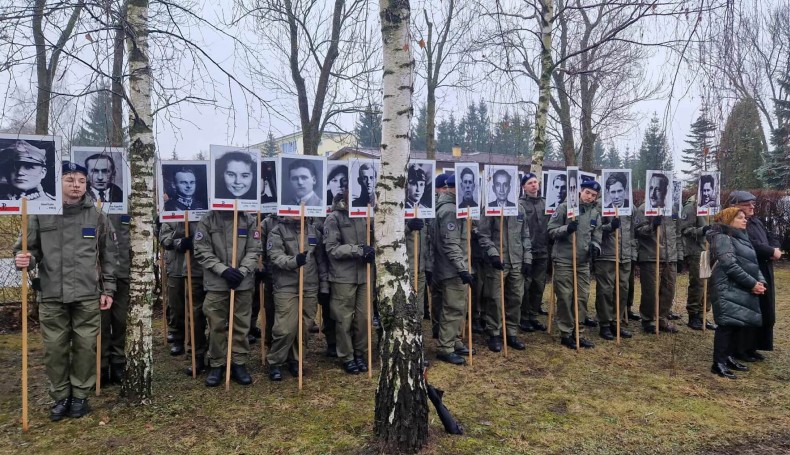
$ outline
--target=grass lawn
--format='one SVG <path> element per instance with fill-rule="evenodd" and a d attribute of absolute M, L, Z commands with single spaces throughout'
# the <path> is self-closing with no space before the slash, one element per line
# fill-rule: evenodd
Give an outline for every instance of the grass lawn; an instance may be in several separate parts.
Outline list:
<path fill-rule="evenodd" d="M 594 350 L 575 353 L 544 334 L 526 334 L 527 352 L 509 351 L 509 358 L 487 351 L 484 338 L 475 338 L 478 354 L 472 367 L 457 367 L 434 361 L 435 341 L 427 338 L 430 383 L 446 391 L 445 403 L 467 431 L 464 436 L 447 436 L 432 408 L 430 415 L 430 439 L 424 454 L 498 454 L 527 453 L 592 454 L 635 453 L 790 453 L 790 341 L 786 311 L 790 310 L 790 266 L 777 270 L 779 320 L 776 327 L 776 350 L 734 381 L 719 378 L 710 373 L 713 332 L 695 332 L 683 325 L 678 335 L 646 335 L 635 329 L 636 336 L 618 346 L 600 339 L 594 329 L 587 336 L 598 345 Z M 312 337 L 306 362 L 309 369 L 302 392 L 298 394 L 296 380 L 287 375 L 281 383 L 270 383 L 261 367 L 259 346 L 254 345 L 250 368 L 256 382 L 252 386 L 210 389 L 180 372 L 187 364 L 186 357 L 170 358 L 163 342 L 161 318 L 155 320 L 155 398 L 145 405 L 129 406 L 118 397 L 118 387 L 104 388 L 101 397 L 91 399 L 93 413 L 82 419 L 50 423 L 47 418 L 50 400 L 46 392 L 40 335 L 31 334 L 30 382 L 31 430 L 23 435 L 20 426 L 20 334 L 0 335 L 0 366 L 6 377 L 0 384 L 0 453 L 274 453 L 374 453 L 376 445 L 372 424 L 376 378 L 345 375 L 336 363 L 322 356 L 323 336 Z M 674 310 L 685 315 L 687 275 L 680 276 Z"/>

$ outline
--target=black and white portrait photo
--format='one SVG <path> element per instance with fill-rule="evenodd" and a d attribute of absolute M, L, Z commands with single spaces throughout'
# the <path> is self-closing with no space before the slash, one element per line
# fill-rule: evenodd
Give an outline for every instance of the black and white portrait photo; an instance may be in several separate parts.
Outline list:
<path fill-rule="evenodd" d="M 682 194 L 683 182 L 673 177 L 672 183 L 673 185 L 673 189 L 672 196 L 673 200 L 672 207 L 675 214 L 679 216 L 682 212 Z"/>
<path fill-rule="evenodd" d="M 570 218 L 575 217 L 579 215 L 579 202 L 580 176 L 578 167 L 566 167 L 567 191 L 567 196 L 566 200 L 567 204 L 567 216 Z"/>
<path fill-rule="evenodd" d="M 602 198 L 603 211 L 601 216 L 630 216 L 632 213 L 632 200 L 631 169 L 604 169 L 602 172 L 602 178 L 603 182 L 602 189 L 603 193 Z"/>
<path fill-rule="evenodd" d="M 6 134 L 0 134 L 0 215 L 21 215 L 21 199 L 27 199 L 27 214 L 59 214 L 62 209 L 60 178 L 62 167 L 60 159 L 61 153 L 61 137 Z"/>
<path fill-rule="evenodd" d="M 480 217 L 481 178 L 478 163 L 455 163 L 455 170 L 456 200 L 456 213 L 458 218 L 465 218 L 469 216 L 476 218 Z"/>
<path fill-rule="evenodd" d="M 373 210 L 376 205 L 376 186 L 378 181 L 380 166 L 380 162 L 376 160 L 357 159 L 359 160 L 350 160 L 349 175 L 350 179 L 351 201 L 349 212 L 349 217 L 366 217 L 368 213 L 368 206 L 371 209 L 370 216 L 373 216 Z"/>
<path fill-rule="evenodd" d="M 645 216 L 671 216 L 672 212 L 672 198 L 673 188 L 671 174 L 662 170 L 646 170 L 646 177 Z"/>
<path fill-rule="evenodd" d="M 259 170 L 260 154 L 259 150 L 227 146 L 210 145 L 210 152 L 211 165 L 210 204 L 210 210 L 233 210 L 235 201 L 237 210 L 248 211 L 258 211 L 260 207 L 260 199 L 258 186 L 259 182 L 258 176 Z"/>
<path fill-rule="evenodd" d="M 279 160 L 276 158 L 262 158 L 260 165 L 259 189 L 260 191 L 260 209 L 261 213 L 276 213 L 278 203 L 277 194 L 277 187 Z"/>
<path fill-rule="evenodd" d="M 305 216 L 316 217 L 326 217 L 326 195 L 324 185 L 324 180 L 326 173 L 326 161 L 323 157 L 299 155 L 280 156 L 280 167 L 281 175 L 278 193 L 279 202 L 277 212 L 280 216 L 298 216 L 303 203 Z"/>
<path fill-rule="evenodd" d="M 717 172 L 702 172 L 699 179 L 697 201 L 697 216 L 704 216 L 713 215 L 718 212 L 720 205 L 720 174 Z"/>
<path fill-rule="evenodd" d="M 349 181 L 349 175 L 348 162 L 344 160 L 327 160 L 326 194 L 327 213 L 331 212 L 331 208 L 334 202 L 336 197 L 344 197 L 348 193 Z"/>
<path fill-rule="evenodd" d="M 406 218 L 414 218 L 416 210 L 416 216 L 420 218 L 435 218 L 435 205 L 434 200 L 435 194 L 432 183 L 436 165 L 435 161 L 429 160 L 410 160 L 407 166 L 407 171 L 406 192 L 404 205 Z"/>
<path fill-rule="evenodd" d="M 130 182 L 130 171 L 125 149 L 121 148 L 99 147 L 82 147 L 74 146 L 72 150 L 72 161 L 85 167 L 88 172 L 87 180 L 88 184 L 87 193 L 96 203 L 101 202 L 103 211 L 112 214 L 127 214 L 127 195 Z"/>
<path fill-rule="evenodd" d="M 484 169 L 486 186 L 485 190 L 485 212 L 486 216 L 498 216 L 502 214 L 505 216 L 518 216 L 518 194 L 517 190 L 520 186 L 517 177 L 517 166 L 493 165 L 486 165 Z"/>
<path fill-rule="evenodd" d="M 164 222 L 175 221 L 184 221 L 185 212 L 189 212 L 189 221 L 198 221 L 208 210 L 208 161 L 159 161 L 160 166 L 157 175 L 159 179 L 158 184 L 159 194 L 160 220 Z"/>
<path fill-rule="evenodd" d="M 546 190 L 545 194 L 546 204 L 546 214 L 553 214 L 561 203 L 565 202 L 567 195 L 567 176 L 565 170 L 549 170 L 547 174 L 546 183 Z"/>

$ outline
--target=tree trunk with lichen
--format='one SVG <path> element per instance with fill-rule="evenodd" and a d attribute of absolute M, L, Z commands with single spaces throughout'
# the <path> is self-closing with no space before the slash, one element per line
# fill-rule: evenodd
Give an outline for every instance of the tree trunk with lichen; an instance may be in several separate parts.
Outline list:
<path fill-rule="evenodd" d="M 539 98 L 536 113 L 534 144 L 531 167 L 531 172 L 536 174 L 541 179 L 544 161 L 547 137 L 546 127 L 551 96 L 551 79 L 554 65 L 551 53 L 552 45 L 553 0 L 542 0 L 541 31 L 541 73 L 539 81 Z"/>
<path fill-rule="evenodd" d="M 375 431 L 386 451 L 412 453 L 422 448 L 428 437 L 428 399 L 422 370 L 423 358 L 423 342 L 421 322 L 417 317 L 416 297 L 409 279 L 407 254 L 404 239 L 404 209 L 406 174 L 410 143 L 409 132 L 412 113 L 413 78 L 414 62 L 411 55 L 409 38 L 410 10 L 409 0 L 380 0 L 380 13 L 384 60 L 381 172 L 377 187 L 376 233 L 377 263 L 377 289 L 379 297 L 379 309 L 383 333 L 380 346 L 381 368 L 375 406 Z"/>
<path fill-rule="evenodd" d="M 130 298 L 127 332 L 126 356 L 127 362 L 121 395 L 134 402 L 144 402 L 152 397 L 152 336 L 153 264 L 154 259 L 152 215 L 154 211 L 154 176 L 155 146 L 152 128 L 151 90 L 152 76 L 149 60 L 148 33 L 149 0 L 130 0 L 127 9 L 128 23 L 127 48 L 129 56 L 130 136 L 129 159 L 133 178 L 129 200 L 129 208 L 132 219 L 131 228 L 131 265 Z"/>

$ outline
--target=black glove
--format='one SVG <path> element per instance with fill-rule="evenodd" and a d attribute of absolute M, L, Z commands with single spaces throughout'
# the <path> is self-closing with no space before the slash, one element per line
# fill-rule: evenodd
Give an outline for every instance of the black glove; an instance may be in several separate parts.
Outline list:
<path fill-rule="evenodd" d="M 680 274 L 684 272 L 685 268 L 685 261 L 679 260 L 677 263 L 677 273 Z"/>
<path fill-rule="evenodd" d="M 577 220 L 573 220 L 568 223 L 567 228 L 567 234 L 570 235 L 577 231 L 578 227 L 578 222 Z"/>
<path fill-rule="evenodd" d="M 597 244 L 591 243 L 589 246 L 589 255 L 592 261 L 595 261 L 597 258 L 601 256 L 601 250 L 599 246 Z"/>
<path fill-rule="evenodd" d="M 461 279 L 463 283 L 464 284 L 468 284 L 470 285 L 474 283 L 474 279 L 470 273 L 466 271 L 463 271 L 458 273 L 458 275 Z"/>
<path fill-rule="evenodd" d="M 368 263 L 374 263 L 375 261 L 375 249 L 371 246 L 367 246 L 367 245 L 362 247 L 363 249 L 363 259 Z"/>
<path fill-rule="evenodd" d="M 191 235 L 190 237 L 186 237 L 181 239 L 176 249 L 178 252 L 183 253 L 187 251 L 192 251 L 193 249 L 193 241 Z"/>
<path fill-rule="evenodd" d="M 244 275 L 237 269 L 230 267 L 221 273 L 221 278 L 225 279 L 231 289 L 235 289 L 240 285 L 244 278 Z"/>
<path fill-rule="evenodd" d="M 709 225 L 705 225 L 707 226 L 702 227 L 702 236 L 705 236 L 707 233 L 711 228 L 711 226 Z"/>
<path fill-rule="evenodd" d="M 431 271 L 426 271 L 425 273 L 426 277 L 426 281 L 428 284 L 429 285 L 433 285 L 433 275 Z"/>
<path fill-rule="evenodd" d="M 521 272 L 524 277 L 525 277 L 529 278 L 531 275 L 531 264 L 525 263 L 522 265 Z"/>
<path fill-rule="evenodd" d="M 616 230 L 620 228 L 621 226 L 621 222 L 620 218 L 616 217 L 617 218 L 612 219 L 610 223 L 611 228 L 612 230 Z"/>
<path fill-rule="evenodd" d="M 31 279 L 31 287 L 36 291 L 41 292 L 42 290 L 41 283 L 41 279 L 38 277 Z"/>
<path fill-rule="evenodd" d="M 301 267 L 305 265 L 307 261 L 307 253 L 303 252 L 297 254 L 296 257 L 297 267 Z"/>
<path fill-rule="evenodd" d="M 418 219 L 410 219 L 407 223 L 408 228 L 413 231 L 418 231 L 423 229 L 425 224 L 423 219 L 422 219 L 416 218 Z"/>
<path fill-rule="evenodd" d="M 257 285 L 263 282 L 265 282 L 268 278 L 267 273 L 265 269 L 262 270 L 256 269 L 254 273 L 256 284 Z"/>
<path fill-rule="evenodd" d="M 662 224 L 662 216 L 657 216 L 652 218 L 654 219 L 651 222 L 651 224 L 655 230 L 656 229 Z"/>
<path fill-rule="evenodd" d="M 493 268 L 497 270 L 504 270 L 504 265 L 501 260 L 499 256 L 495 256 L 490 258 L 490 262 Z"/>

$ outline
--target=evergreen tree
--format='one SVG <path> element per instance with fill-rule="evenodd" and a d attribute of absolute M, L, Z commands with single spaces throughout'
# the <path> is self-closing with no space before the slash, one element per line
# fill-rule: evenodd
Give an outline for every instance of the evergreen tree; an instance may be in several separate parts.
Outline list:
<path fill-rule="evenodd" d="M 710 171 L 714 170 L 714 162 L 715 152 L 713 148 L 713 140 L 716 129 L 716 125 L 707 118 L 707 112 L 703 110 L 697 120 L 691 124 L 690 132 L 686 141 L 689 147 L 683 150 L 681 161 L 686 164 L 688 164 L 692 174 L 699 174 L 700 171 L 706 170 Z M 705 152 L 707 148 L 708 153 Z"/>
<path fill-rule="evenodd" d="M 620 169 L 624 168 L 624 164 L 622 160 L 618 151 L 614 145 L 611 145 L 606 154 L 603 161 L 606 167 L 612 169 Z"/>
<path fill-rule="evenodd" d="M 605 158 L 606 150 L 602 142 L 598 140 L 596 140 L 593 147 L 593 166 L 602 168 L 606 167 Z"/>
<path fill-rule="evenodd" d="M 627 147 L 624 155 L 622 164 L 624 169 L 633 169 L 636 163 L 636 160 L 634 156 L 633 152 L 631 152 L 630 147 Z"/>
<path fill-rule="evenodd" d="M 770 151 L 765 154 L 765 158 L 763 166 L 759 170 L 760 178 L 766 186 L 774 189 L 785 190 L 790 186 L 790 100 L 786 100 L 774 99 L 774 104 L 777 120 L 778 127 L 772 131 L 771 143 L 773 147 Z M 782 93 L 790 93 L 790 77 L 779 81 Z"/>
<path fill-rule="evenodd" d="M 494 132 L 493 143 L 494 152 L 507 155 L 511 155 L 515 153 L 514 128 L 516 126 L 510 116 L 509 112 L 505 112 L 505 113 L 500 122 L 498 122 Z"/>
<path fill-rule="evenodd" d="M 514 154 L 526 157 L 531 157 L 532 153 L 532 125 L 529 118 L 520 116 L 522 115 L 516 113 L 513 118 Z"/>
<path fill-rule="evenodd" d="M 440 121 L 437 127 L 437 151 L 444 153 L 451 153 L 453 145 L 457 143 L 461 145 L 461 141 L 459 137 L 458 127 L 456 124 L 456 120 L 452 112 L 449 119 Z"/>
<path fill-rule="evenodd" d="M 206 151 L 202 150 L 196 154 L 194 159 L 197 160 L 204 161 L 208 160 L 208 155 Z"/>
<path fill-rule="evenodd" d="M 379 106 L 369 104 L 368 107 L 359 118 L 355 130 L 355 134 L 360 147 L 380 148 L 382 135 L 381 126 L 381 114 Z"/>
<path fill-rule="evenodd" d="M 275 138 L 272 132 L 269 131 L 266 141 L 262 150 L 262 157 L 274 157 L 278 154 L 278 150 Z"/>
<path fill-rule="evenodd" d="M 112 96 L 107 85 L 101 86 L 92 99 L 90 108 L 88 112 L 88 118 L 80 128 L 72 142 L 72 145 L 83 146 L 104 146 L 109 144 L 112 131 L 111 101 Z"/>
<path fill-rule="evenodd" d="M 173 160 L 179 160 L 179 157 L 175 149 L 173 149 L 171 155 L 170 159 Z"/>
<path fill-rule="evenodd" d="M 477 122 L 475 126 L 474 143 L 474 149 L 481 152 L 487 152 L 492 151 L 492 147 L 490 126 L 491 122 L 488 113 L 488 109 L 486 103 L 481 100 L 478 105 L 477 112 Z"/>
<path fill-rule="evenodd" d="M 564 158 L 560 151 L 554 143 L 554 141 L 547 137 L 546 144 L 544 154 L 544 159 L 548 161 L 557 161 L 564 164 Z"/>
<path fill-rule="evenodd" d="M 725 124 L 719 148 L 720 159 L 721 183 L 722 187 L 730 189 L 747 189 L 760 187 L 757 171 L 762 163 L 762 157 L 768 151 L 757 105 L 753 99 L 744 99 L 736 103 Z"/>
<path fill-rule="evenodd" d="M 411 149 L 419 151 L 427 151 L 427 109 L 425 105 L 422 105 L 418 110 L 416 118 L 416 125 L 412 125 L 411 140 Z"/>
<path fill-rule="evenodd" d="M 634 181 L 634 188 L 640 188 L 644 189 L 645 185 L 646 170 L 662 170 L 671 171 L 673 167 L 672 158 L 667 142 L 665 133 L 661 128 L 658 117 L 655 113 L 646 132 L 635 164 L 632 168 L 633 170 L 632 177 Z"/>

